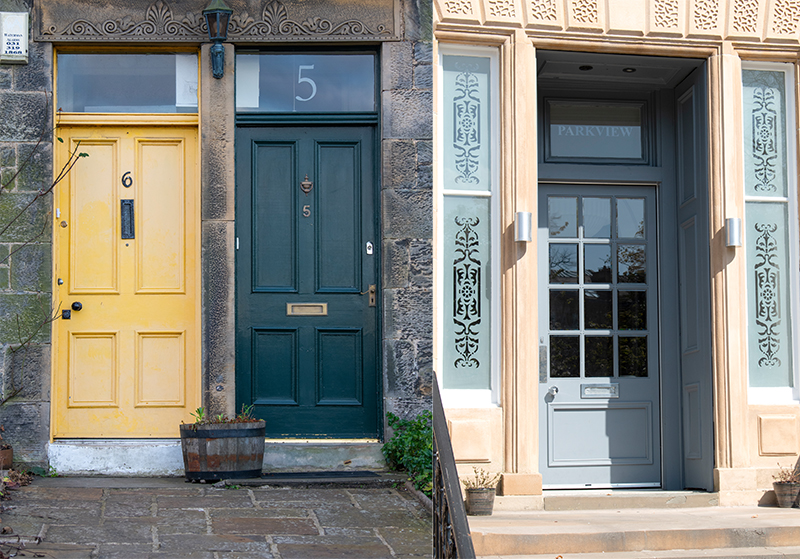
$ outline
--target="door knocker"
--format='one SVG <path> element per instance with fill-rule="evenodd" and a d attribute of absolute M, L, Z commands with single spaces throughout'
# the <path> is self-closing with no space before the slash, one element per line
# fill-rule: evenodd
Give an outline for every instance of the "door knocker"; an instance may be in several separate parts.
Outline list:
<path fill-rule="evenodd" d="M 308 180 L 308 176 L 306 173 L 305 178 L 305 180 L 301 182 L 301 189 L 304 193 L 306 196 L 310 193 L 313 188 L 313 182 Z"/>

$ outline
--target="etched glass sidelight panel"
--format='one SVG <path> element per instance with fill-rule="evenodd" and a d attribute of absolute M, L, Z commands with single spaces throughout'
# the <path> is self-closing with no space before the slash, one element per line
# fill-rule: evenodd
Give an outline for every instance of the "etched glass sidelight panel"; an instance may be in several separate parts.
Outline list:
<path fill-rule="evenodd" d="M 782 203 L 752 203 L 746 203 L 748 280 L 748 324 L 750 387 L 771 387 L 792 386 L 792 322 L 790 316 L 790 281 L 787 205 Z"/>
<path fill-rule="evenodd" d="M 444 252 L 443 256 L 445 285 L 444 296 L 444 339 L 443 364 L 445 371 L 443 378 L 445 388 L 472 389 L 490 389 L 491 369 L 491 279 L 490 198 L 446 196 L 444 203 Z"/>
<path fill-rule="evenodd" d="M 490 59 L 485 57 L 444 55 L 442 59 L 443 101 L 443 116 L 442 138 L 444 149 L 443 172 L 444 185 L 445 189 L 487 191 L 491 189 L 491 159 Z"/>
<path fill-rule="evenodd" d="M 787 197 L 788 189 L 786 167 L 787 162 L 785 73 L 780 71 L 742 70 L 743 87 L 744 121 L 745 192 L 747 196 Z"/>

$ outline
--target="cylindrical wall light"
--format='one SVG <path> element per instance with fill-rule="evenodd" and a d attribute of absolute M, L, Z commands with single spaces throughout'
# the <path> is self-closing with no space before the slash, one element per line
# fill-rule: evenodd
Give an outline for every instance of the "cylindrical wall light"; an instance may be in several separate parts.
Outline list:
<path fill-rule="evenodd" d="M 515 229 L 515 241 L 520 242 L 532 242 L 532 216 L 531 212 L 516 212 Z"/>
<path fill-rule="evenodd" d="M 742 246 L 742 225 L 741 218 L 727 218 L 725 223 L 726 235 L 726 247 L 737 247 Z"/>

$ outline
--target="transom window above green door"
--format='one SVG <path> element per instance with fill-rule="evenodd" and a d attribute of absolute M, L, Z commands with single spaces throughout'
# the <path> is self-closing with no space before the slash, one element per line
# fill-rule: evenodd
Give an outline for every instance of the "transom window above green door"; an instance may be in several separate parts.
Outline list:
<path fill-rule="evenodd" d="M 648 205 L 654 201 L 647 196 L 569 196 L 549 195 L 547 199 L 548 255 L 548 324 L 550 352 L 550 377 L 648 377 L 652 334 L 649 326 L 649 315 L 655 312 L 652 270 L 654 255 L 649 242 L 654 236 L 654 215 Z"/>
<path fill-rule="evenodd" d="M 196 113 L 198 109 L 198 62 L 196 53 L 118 54 L 81 54 L 59 53 L 57 57 L 57 105 L 62 111 L 84 113 Z"/>
<path fill-rule="evenodd" d="M 376 111 L 375 68 L 375 54 L 301 54 L 239 53 L 236 57 L 236 107 L 238 112 L 275 113 L 363 113 Z"/>

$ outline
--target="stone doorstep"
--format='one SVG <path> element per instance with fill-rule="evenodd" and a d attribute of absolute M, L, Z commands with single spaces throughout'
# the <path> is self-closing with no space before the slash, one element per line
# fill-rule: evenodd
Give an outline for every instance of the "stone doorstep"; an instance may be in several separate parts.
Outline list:
<path fill-rule="evenodd" d="M 472 537 L 478 556 L 510 556 L 552 554 L 578 554 L 597 553 L 614 554 L 630 552 L 661 552 L 684 549 L 691 550 L 708 550 L 742 548 L 769 548 L 800 547 L 800 510 L 763 507 L 702 507 L 678 509 L 628 509 L 611 511 L 500 512 L 488 517 L 468 517 Z"/>
<path fill-rule="evenodd" d="M 77 440 L 58 440 L 48 445 L 48 456 L 50 464 L 60 475 L 150 476 L 183 476 L 183 463 L 179 439 Z M 264 471 L 281 471 L 380 470 L 385 469 L 385 462 L 381 451 L 382 443 L 368 441 L 268 441 L 265 447 Z"/>
<path fill-rule="evenodd" d="M 733 558 L 744 559 L 800 559 L 800 547 L 792 547 L 770 548 L 764 547 L 691 550 L 648 551 L 613 553 L 613 559 L 729 559 Z M 611 554 L 604 553 L 564 553 L 558 555 L 563 559 L 610 559 Z M 513 559 L 554 559 L 554 554 L 517 555 Z M 506 559 L 510 556 L 480 555 L 477 559 Z"/>
<path fill-rule="evenodd" d="M 540 511 L 599 510 L 641 508 L 688 508 L 720 506 L 720 494 L 700 491 L 626 490 L 545 490 L 542 495 L 517 495 L 496 497 L 494 510 L 499 511 Z"/>

